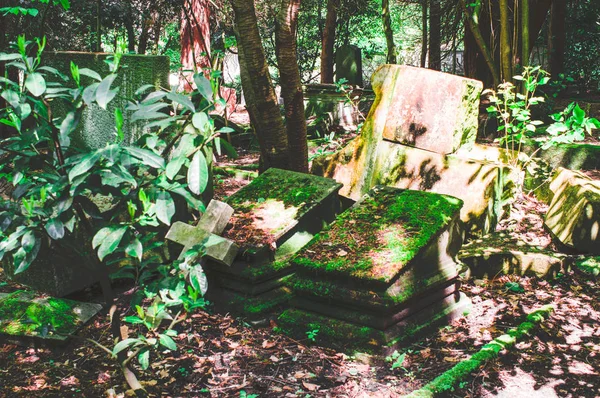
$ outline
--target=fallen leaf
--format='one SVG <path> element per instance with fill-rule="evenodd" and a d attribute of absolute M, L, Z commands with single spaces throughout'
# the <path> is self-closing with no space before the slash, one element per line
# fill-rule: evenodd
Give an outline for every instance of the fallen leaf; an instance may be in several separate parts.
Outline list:
<path fill-rule="evenodd" d="M 275 346 L 277 345 L 275 344 L 277 343 L 273 342 L 267 340 L 264 340 L 262 344 L 262 348 L 267 349 L 269 349 Z"/>
<path fill-rule="evenodd" d="M 318 385 L 310 383 L 303 381 L 302 384 L 308 391 L 316 391 L 319 387 Z"/>
<path fill-rule="evenodd" d="M 269 359 L 273 362 L 278 362 L 279 360 L 280 359 L 275 356 L 273 354 Z"/>

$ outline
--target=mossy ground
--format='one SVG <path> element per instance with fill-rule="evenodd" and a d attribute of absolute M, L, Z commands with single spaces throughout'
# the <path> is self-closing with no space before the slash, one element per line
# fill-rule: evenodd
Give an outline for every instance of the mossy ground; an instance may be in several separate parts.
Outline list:
<path fill-rule="evenodd" d="M 245 187 L 226 200 L 236 210 L 230 223 L 232 227 L 225 231 L 225 237 L 234 240 L 243 247 L 260 247 L 272 244 L 290 227 L 311 208 L 321 202 L 329 195 L 339 189 L 341 185 L 332 180 L 306 174 L 276 169 L 269 169 Z"/>
<path fill-rule="evenodd" d="M 403 190 L 388 188 L 376 188 L 359 203 L 344 213 L 332 224 L 331 228 L 318 234 L 312 242 L 299 253 L 294 262 L 306 270 L 345 275 L 358 279 L 369 280 L 389 281 L 441 232 L 459 213 L 463 201 L 452 197 L 418 191 Z"/>
<path fill-rule="evenodd" d="M 79 323 L 78 317 L 74 314 L 72 305 L 67 301 L 53 298 L 30 300 L 33 296 L 22 291 L 18 291 L 0 299 L 0 332 L 12 335 L 38 335 L 43 328 L 53 329 L 57 334 L 68 334 L 72 332 L 75 325 Z"/>

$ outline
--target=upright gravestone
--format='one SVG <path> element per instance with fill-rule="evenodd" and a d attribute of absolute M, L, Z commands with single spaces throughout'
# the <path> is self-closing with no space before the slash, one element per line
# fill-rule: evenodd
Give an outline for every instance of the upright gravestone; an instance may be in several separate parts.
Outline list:
<path fill-rule="evenodd" d="M 482 83 L 474 80 L 426 69 L 397 65 L 384 65 L 375 72 L 372 79 L 376 99 L 358 137 L 337 153 L 314 159 L 312 173 L 335 179 L 345 185 L 340 194 L 357 200 L 375 185 L 386 185 L 406 189 L 417 189 L 455 196 L 465 201 L 461 216 L 471 233 L 486 232 L 493 227 L 501 206 L 504 186 L 511 186 L 512 173 L 506 165 L 472 158 L 468 151 L 474 147 L 478 127 L 479 99 Z"/>
<path fill-rule="evenodd" d="M 336 80 L 339 81 L 343 79 L 347 80 L 347 84 L 361 87 L 363 86 L 362 67 L 362 55 L 360 47 L 349 45 L 339 47 L 336 53 Z"/>
<path fill-rule="evenodd" d="M 335 221 L 330 228 L 320 233 L 292 259 L 292 263 L 297 266 L 296 273 L 289 283 L 294 293 L 293 308 L 287 310 L 278 318 L 278 324 L 285 332 L 300 338 L 309 330 L 318 330 L 319 343 L 340 349 L 366 351 L 391 350 L 400 342 L 409 338 L 419 332 L 445 323 L 469 309 L 469 300 L 458 291 L 456 255 L 462 244 L 459 216 L 461 201 L 453 197 L 417 191 L 402 190 L 386 187 L 376 187 Z"/>
<path fill-rule="evenodd" d="M 223 234 L 223 238 L 229 239 L 240 247 L 238 256 L 229 268 L 209 258 L 205 266 L 209 283 L 208 296 L 221 310 L 243 314 L 254 320 L 259 320 L 289 299 L 289 290 L 283 284 L 295 270 L 289 261 L 290 257 L 307 243 L 325 225 L 333 221 L 340 208 L 338 193 L 341 185 L 332 180 L 310 175 L 277 169 L 269 169 L 228 199 L 227 203 L 235 210 L 228 227 Z"/>
<path fill-rule="evenodd" d="M 81 126 L 73 136 L 72 143 L 83 149 L 98 149 L 115 140 L 115 122 L 114 113 L 116 108 L 122 109 L 124 116 L 125 143 L 131 143 L 144 134 L 141 125 L 130 120 L 131 112 L 126 110 L 127 102 L 141 86 L 151 84 L 157 89 L 162 88 L 169 88 L 169 75 L 170 71 L 169 58 L 165 56 L 153 56 L 126 54 L 121 57 L 121 69 L 117 78 L 112 84 L 113 88 L 119 87 L 119 94 L 109 105 L 107 111 L 96 105 L 92 105 L 84 111 L 81 122 Z M 66 75 L 70 75 L 70 65 L 72 61 L 81 68 L 88 68 L 104 76 L 109 74 L 108 64 L 104 61 L 112 54 L 102 53 L 68 52 L 50 52 L 44 56 L 44 64 L 55 68 Z M 82 77 L 84 84 L 88 84 L 92 82 L 90 78 Z"/>

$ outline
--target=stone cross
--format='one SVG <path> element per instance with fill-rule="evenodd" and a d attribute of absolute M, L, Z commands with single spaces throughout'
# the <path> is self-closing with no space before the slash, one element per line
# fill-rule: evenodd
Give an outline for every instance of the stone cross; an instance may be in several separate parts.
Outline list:
<path fill-rule="evenodd" d="M 194 246 L 199 244 L 203 244 L 205 248 L 205 256 L 225 265 L 230 266 L 233 262 L 240 248 L 232 241 L 217 235 L 223 232 L 235 210 L 226 203 L 216 200 L 212 200 L 197 225 L 193 226 L 182 222 L 177 222 L 172 225 L 166 236 L 167 239 L 185 246 L 184 247 L 178 259 L 183 259 L 186 252 Z"/>

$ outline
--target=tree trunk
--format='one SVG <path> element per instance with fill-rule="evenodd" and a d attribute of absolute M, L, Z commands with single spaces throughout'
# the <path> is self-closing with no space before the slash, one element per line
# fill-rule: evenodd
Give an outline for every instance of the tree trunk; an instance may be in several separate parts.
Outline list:
<path fill-rule="evenodd" d="M 327 5 L 327 10 L 325 26 L 323 32 L 322 38 L 321 61 L 321 83 L 326 84 L 330 84 L 334 82 L 334 51 L 336 35 L 337 19 L 337 11 L 340 5 L 340 0 L 328 0 Z"/>
<path fill-rule="evenodd" d="M 144 18 L 142 24 L 141 29 L 141 33 L 139 39 L 138 50 L 138 54 L 142 54 L 142 55 L 146 53 L 149 38 L 150 30 L 150 21 L 148 18 Z"/>
<path fill-rule="evenodd" d="M 471 16 L 466 5 L 465 0 L 459 0 L 469 28 L 470 35 L 465 35 L 465 49 L 469 49 L 469 56 L 467 61 L 465 61 L 466 75 L 472 77 L 479 77 L 477 70 L 477 63 L 476 57 L 471 49 L 473 48 L 473 42 L 476 44 L 480 54 L 483 58 L 488 69 L 491 75 L 493 86 L 497 87 L 500 82 L 499 73 L 492 55 L 481 32 L 479 21 L 479 8 L 476 6 Z"/>
<path fill-rule="evenodd" d="M 510 81 L 513 75 L 512 72 L 511 42 L 510 33 L 510 26 L 509 13 L 508 0 L 499 0 L 500 14 L 500 51 L 501 79 L 504 81 Z"/>
<path fill-rule="evenodd" d="M 102 39 L 101 35 L 102 31 L 101 22 L 102 2 L 101 0 L 97 0 L 96 21 L 96 27 L 95 31 L 96 37 L 96 46 L 95 51 L 97 52 L 101 52 L 102 48 Z"/>
<path fill-rule="evenodd" d="M 289 169 L 301 172 L 308 173 L 308 154 L 305 112 L 303 90 L 297 59 L 297 40 L 296 33 L 298 16 L 301 0 L 283 0 L 276 21 L 276 53 L 280 76 L 281 92 L 284 103 L 289 156 Z"/>
<path fill-rule="evenodd" d="M 7 37 L 8 29 L 7 25 L 8 23 L 8 19 L 5 15 L 4 17 L 0 16 L 0 52 L 6 51 L 7 46 L 8 42 Z M 0 123 L 0 139 L 8 137 L 8 130 L 6 125 Z M 0 77 L 4 77 L 6 71 L 5 66 L 5 62 L 0 62 Z M 4 109 L 6 107 L 6 103 L 4 99 L 0 97 L 0 109 Z M 0 8 L 7 7 L 7 0 L 0 0 Z"/>
<path fill-rule="evenodd" d="M 428 0 L 422 0 L 421 4 L 422 8 L 422 42 L 421 55 L 420 66 L 425 69 L 426 65 L 428 48 Z"/>
<path fill-rule="evenodd" d="M 133 24 L 133 18 L 131 5 L 129 5 L 127 11 L 127 16 L 125 19 L 125 26 L 127 34 L 128 52 L 133 53 L 135 52 L 136 39 L 135 32 Z"/>
<path fill-rule="evenodd" d="M 441 70 L 441 7 L 440 0 L 430 0 L 430 22 L 429 29 L 430 33 L 429 48 L 429 68 L 435 70 Z"/>
<path fill-rule="evenodd" d="M 209 0 L 186 0 L 182 11 L 181 38 L 181 63 L 185 69 L 201 70 L 207 68 L 211 68 L 210 17 L 210 7 Z"/>
<path fill-rule="evenodd" d="M 550 57 L 550 72 L 553 79 L 558 79 L 559 74 L 564 73 L 566 33 L 565 18 L 567 10 L 567 0 L 554 0 L 551 9 L 551 18 L 549 28 L 549 39 L 548 49 Z"/>
<path fill-rule="evenodd" d="M 521 0 L 521 36 L 522 40 L 521 47 L 521 63 L 523 67 L 529 66 L 530 50 L 530 19 L 529 4 L 529 0 Z"/>
<path fill-rule="evenodd" d="M 391 17 L 390 13 L 389 0 L 382 0 L 382 14 L 383 30 L 386 38 L 387 50 L 387 55 L 386 62 L 389 64 L 397 64 L 396 47 L 394 41 L 394 36 L 392 26 Z"/>
<path fill-rule="evenodd" d="M 277 99 L 273 88 L 257 23 L 257 19 L 253 0 L 231 0 L 234 12 L 234 21 L 238 34 L 238 46 L 240 50 L 240 63 L 245 70 L 245 77 L 242 82 L 246 102 L 253 105 L 248 107 L 248 111 L 255 114 L 250 116 L 258 139 L 261 151 L 261 169 L 265 170 L 271 167 L 289 169 L 289 161 L 288 140 L 280 113 Z"/>

